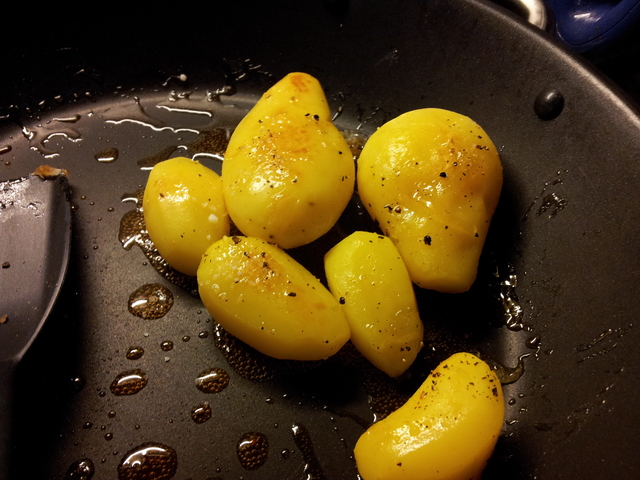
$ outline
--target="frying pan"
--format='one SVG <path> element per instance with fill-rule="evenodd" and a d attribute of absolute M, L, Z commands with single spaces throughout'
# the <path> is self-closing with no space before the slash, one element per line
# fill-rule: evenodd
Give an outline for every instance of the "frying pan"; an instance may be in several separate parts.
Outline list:
<path fill-rule="evenodd" d="M 633 478 L 640 468 L 637 431 L 640 419 L 636 403 L 640 375 L 636 315 L 639 286 L 637 181 L 640 129 L 637 106 L 584 62 L 504 10 L 484 1 L 372 2 L 342 1 L 198 5 L 174 12 L 103 12 L 81 22 L 69 11 L 40 12 L 22 25 L 19 40 L 5 50 L 0 133 L 3 146 L 0 181 L 45 162 L 68 170 L 74 210 L 73 246 L 67 279 L 51 318 L 16 372 L 12 461 L 13 478 L 78 478 L 113 479 L 139 448 L 156 448 L 155 463 L 175 478 L 358 479 L 351 449 L 367 425 L 397 406 L 444 356 L 461 349 L 477 351 L 496 365 L 505 381 L 506 423 L 484 478 Z M 360 139 L 403 111 L 429 106 L 455 110 L 474 118 L 500 148 L 506 183 L 472 291 L 454 296 L 418 291 L 428 343 L 408 375 L 397 382 L 384 381 L 349 351 L 319 365 L 280 364 L 255 355 L 218 329 L 186 282 L 158 271 L 135 237 L 124 249 L 120 228 L 136 211 L 135 197 L 146 182 L 145 166 L 178 152 L 219 167 L 219 159 L 198 153 L 219 151 L 225 135 L 268 87 L 291 70 L 309 72 L 323 83 L 338 127 Z M 132 293 L 149 284 L 160 313 L 143 319 L 129 310 Z M 370 226 L 356 203 L 346 210 L 339 231 Z M 198 390 L 196 380 L 207 372 L 217 380 L 213 394 Z M 243 438 L 256 450 L 256 465 L 241 455 Z M 118 383 L 123 373 L 131 380 L 125 393 Z M 318 251 L 299 252 L 312 263 Z M 174 302 L 167 311 L 168 290 Z"/>

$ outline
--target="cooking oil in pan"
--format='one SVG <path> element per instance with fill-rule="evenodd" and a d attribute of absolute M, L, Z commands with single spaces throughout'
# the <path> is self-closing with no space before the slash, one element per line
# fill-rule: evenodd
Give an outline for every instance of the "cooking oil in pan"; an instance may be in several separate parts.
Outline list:
<path fill-rule="evenodd" d="M 137 369 L 119 373 L 110 385 L 110 389 L 113 394 L 117 396 L 125 396 L 137 394 L 140 391 L 147 385 L 148 378 L 145 372 L 138 369 Z"/>
<path fill-rule="evenodd" d="M 173 295 L 167 287 L 156 283 L 144 285 L 132 293 L 128 302 L 128 309 L 134 315 L 144 319 L 151 320 L 158 319 L 166 315 L 173 305 L 174 301 Z"/>
<path fill-rule="evenodd" d="M 95 472 L 95 467 L 92 459 L 85 458 L 75 462 L 71 465 L 67 471 L 65 476 L 65 480 L 90 480 L 93 476 Z"/>
<path fill-rule="evenodd" d="M 294 424 L 292 427 L 292 432 L 295 444 L 301 452 L 305 462 L 304 472 L 306 480 L 326 480 L 326 477 L 314 451 L 312 439 L 306 427 L 302 424 Z"/>
<path fill-rule="evenodd" d="M 238 458 L 242 467 L 248 470 L 254 470 L 260 467 L 267 461 L 269 449 L 269 444 L 266 435 L 258 432 L 248 432 L 241 437 L 237 443 L 236 450 Z"/>
<path fill-rule="evenodd" d="M 159 274 L 170 282 L 197 297 L 197 282 L 196 278 L 183 274 L 172 268 L 160 254 L 151 240 L 146 230 L 142 210 L 142 199 L 144 192 L 143 188 L 135 193 L 123 195 L 122 201 L 135 203 L 136 209 L 128 212 L 121 218 L 118 236 L 123 248 L 130 250 L 135 244 L 139 247 L 147 258 L 152 266 Z"/>
<path fill-rule="evenodd" d="M 130 360 L 137 360 L 141 358 L 144 354 L 144 350 L 142 347 L 138 346 L 133 346 L 128 349 L 128 350 L 126 354 L 126 358 Z"/>
<path fill-rule="evenodd" d="M 197 388 L 204 393 L 218 393 L 226 389 L 230 381 L 230 375 L 222 368 L 215 367 L 203 371 L 196 379 L 195 383 Z"/>
<path fill-rule="evenodd" d="M 149 442 L 141 445 L 127 452 L 118 466 L 118 480 L 167 480 L 172 478 L 176 473 L 178 462 L 177 455 L 174 449 L 168 446 L 159 443 Z"/>
<path fill-rule="evenodd" d="M 210 405 L 207 401 L 192 408 L 191 413 L 191 417 L 194 422 L 199 424 L 208 421 L 212 416 L 212 410 Z"/>
<path fill-rule="evenodd" d="M 98 162 L 105 163 L 109 163 L 113 162 L 118 159 L 119 153 L 118 149 L 112 147 L 103 150 L 95 154 L 94 157 Z"/>

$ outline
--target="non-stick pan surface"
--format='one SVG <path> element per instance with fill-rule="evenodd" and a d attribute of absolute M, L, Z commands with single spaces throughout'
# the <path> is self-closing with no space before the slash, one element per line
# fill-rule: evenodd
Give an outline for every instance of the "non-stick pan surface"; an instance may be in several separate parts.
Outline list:
<path fill-rule="evenodd" d="M 640 270 L 638 257 L 640 124 L 637 111 L 581 62 L 526 25 L 488 3 L 474 1 L 354 2 L 264 2 L 260 5 L 179 6 L 161 13 L 113 12 L 94 16 L 90 22 L 61 22 L 67 12 L 21 24 L 22 34 L 5 49 L 2 80 L 0 180 L 22 176 L 43 163 L 68 169 L 74 208 L 73 251 L 67 280 L 53 315 L 17 372 L 12 460 L 14 478 L 117 478 L 130 454 L 141 448 L 164 448 L 163 469 L 179 479 L 357 479 L 352 449 L 364 428 L 407 396 L 441 358 L 458 349 L 472 350 L 495 362 L 505 380 L 506 422 L 485 478 L 633 478 L 640 469 L 637 398 L 640 357 L 636 317 Z M 449 108 L 474 118 L 489 134 L 501 152 L 505 176 L 504 189 L 473 290 L 456 296 L 418 292 L 428 334 L 426 347 L 410 373 L 397 382 L 385 382 L 349 352 L 319 365 L 274 364 L 244 349 L 219 330 L 187 283 L 159 273 L 137 232 L 135 195 L 144 187 L 148 173 L 144 166 L 174 154 L 196 157 L 217 168 L 219 154 L 226 135 L 265 89 L 290 71 L 305 71 L 319 78 L 325 89 L 339 128 L 361 139 L 401 112 L 422 107 Z M 130 312 L 132 294 L 148 284 L 158 306 L 171 294 L 174 303 L 156 319 L 144 319 Z M 341 232 L 370 225 L 355 204 L 340 224 Z M 198 388 L 196 380 L 207 371 L 218 379 L 210 394 Z M 251 469 L 241 445 L 247 438 L 262 466 Z M 319 252 L 302 251 L 299 255 L 313 264 Z M 125 388 L 117 383 L 123 374 L 132 380 Z"/>

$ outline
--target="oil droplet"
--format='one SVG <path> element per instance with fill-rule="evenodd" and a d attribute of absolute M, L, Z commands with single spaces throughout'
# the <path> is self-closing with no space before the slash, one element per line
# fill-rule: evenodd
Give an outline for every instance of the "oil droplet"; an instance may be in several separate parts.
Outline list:
<path fill-rule="evenodd" d="M 169 289 L 162 285 L 153 283 L 144 285 L 131 294 L 129 301 L 129 310 L 132 314 L 141 318 L 151 320 L 163 317 L 171 308 L 174 302 L 173 295 Z"/>
<path fill-rule="evenodd" d="M 224 390 L 228 386 L 230 379 L 229 374 L 224 370 L 220 368 L 211 368 L 202 372 L 196 380 L 196 387 L 201 391 L 205 393 L 218 393 Z"/>
<path fill-rule="evenodd" d="M 539 335 L 535 335 L 525 341 L 525 344 L 528 348 L 535 349 L 539 348 L 541 340 Z"/>
<path fill-rule="evenodd" d="M 507 367 L 487 358 L 486 361 L 489 364 L 496 374 L 502 385 L 507 385 L 516 382 L 524 373 L 524 359 L 531 355 L 527 353 L 522 355 L 518 359 L 518 364 L 514 367 Z"/>
<path fill-rule="evenodd" d="M 313 444 L 309 433 L 305 426 L 301 424 L 296 424 L 292 426 L 292 434 L 297 447 L 299 448 L 303 456 L 305 463 L 304 472 L 307 480 L 326 480 L 326 477 L 318 461 L 313 448 Z"/>
<path fill-rule="evenodd" d="M 71 465 L 67 471 L 65 476 L 65 480 L 89 480 L 94 476 L 95 470 L 93 461 L 87 458 L 85 458 L 75 462 Z"/>
<path fill-rule="evenodd" d="M 12 150 L 12 147 L 10 145 L 6 145 L 1 147 L 0 148 L 0 155 L 8 153 Z"/>
<path fill-rule="evenodd" d="M 160 346 L 163 351 L 169 351 L 173 349 L 174 345 L 172 341 L 163 341 Z"/>
<path fill-rule="evenodd" d="M 133 449 L 126 453 L 118 466 L 118 480 L 167 480 L 171 478 L 175 475 L 177 468 L 177 454 L 172 448 L 162 444 L 153 442 L 147 442 Z"/>
<path fill-rule="evenodd" d="M 94 157 L 96 160 L 102 163 L 110 163 L 118 159 L 119 151 L 115 148 L 108 148 L 102 151 L 95 154 Z"/>
<path fill-rule="evenodd" d="M 83 377 L 79 376 L 78 376 L 71 378 L 71 388 L 72 392 L 77 393 L 81 391 L 84 387 L 86 383 L 86 381 Z"/>
<path fill-rule="evenodd" d="M 191 413 L 191 417 L 194 422 L 199 424 L 203 423 L 207 421 L 211 418 L 212 414 L 212 410 L 208 402 L 203 402 L 205 403 L 199 405 L 192 408 Z"/>
<path fill-rule="evenodd" d="M 136 369 L 119 374 L 110 385 L 110 389 L 113 394 L 118 396 L 131 395 L 136 394 L 146 386 L 148 379 L 145 372 Z"/>
<path fill-rule="evenodd" d="M 237 445 L 236 451 L 242 467 L 248 470 L 254 470 L 260 467 L 266 462 L 268 455 L 268 442 L 267 438 L 264 434 L 257 432 L 250 432 L 243 435 L 238 442 Z"/>
<path fill-rule="evenodd" d="M 542 200 L 542 202 L 537 212 L 539 216 L 546 213 L 548 216 L 548 218 L 553 218 L 566 206 L 567 200 L 560 198 L 556 193 L 552 193 L 545 196 Z"/>
<path fill-rule="evenodd" d="M 144 350 L 142 347 L 136 346 L 132 346 L 134 347 L 130 347 L 126 354 L 126 358 L 130 360 L 137 360 L 141 358 L 144 354 Z"/>
<path fill-rule="evenodd" d="M 511 272 L 500 284 L 501 288 L 499 296 L 504 310 L 505 322 L 508 329 L 512 331 L 518 331 L 523 330 L 524 326 L 522 319 L 524 315 L 524 311 L 516 294 L 517 276 Z"/>

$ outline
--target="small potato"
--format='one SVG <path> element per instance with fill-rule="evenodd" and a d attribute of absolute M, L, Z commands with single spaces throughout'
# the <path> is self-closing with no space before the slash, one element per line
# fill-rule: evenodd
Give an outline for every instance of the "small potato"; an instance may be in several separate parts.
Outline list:
<path fill-rule="evenodd" d="M 501 385 L 496 375 L 485 362 L 470 353 L 459 353 L 453 355 L 438 366 L 409 400 L 404 405 L 384 419 L 371 426 L 359 439 L 354 450 L 357 466 L 363 480 L 434 480 L 438 479 L 459 480 L 479 479 L 494 449 L 503 424 L 505 407 Z"/>
<path fill-rule="evenodd" d="M 393 377 L 399 376 L 410 367 L 422 346 L 423 338 L 423 325 L 419 314 L 413 286 L 406 267 L 392 241 L 387 237 L 368 232 L 357 231 L 341 241 L 325 255 L 325 269 L 329 288 L 335 297 L 339 298 L 351 329 L 351 342 L 374 366 Z"/>
<path fill-rule="evenodd" d="M 221 239 L 210 247 L 204 255 L 197 274 L 200 295 L 205 306 L 214 319 L 231 334 L 261 352 L 277 359 L 302 360 L 319 360 L 328 358 L 335 353 L 348 341 L 350 333 L 348 323 L 338 302 L 317 278 L 278 247 L 255 237 L 234 236 Z"/>
<path fill-rule="evenodd" d="M 187 275 L 195 276 L 203 253 L 211 244 L 229 233 L 230 225 L 223 198 L 221 179 L 218 174 L 198 162 L 182 157 L 178 157 L 158 163 L 151 171 L 143 196 L 143 214 L 149 236 L 164 259 L 175 269 Z"/>
<path fill-rule="evenodd" d="M 268 90 L 240 123 L 230 138 L 222 170 L 224 196 L 231 218 L 243 234 L 264 239 L 286 249 L 304 245 L 320 237 L 334 225 L 352 196 L 355 180 L 355 165 L 346 140 L 331 121 L 331 114 L 322 88 L 316 79 L 304 73 L 291 73 Z"/>
<path fill-rule="evenodd" d="M 374 132 L 365 145 L 358 161 L 358 191 L 365 207 L 378 223 L 383 232 L 393 240 L 407 265 L 412 281 L 421 287 L 449 293 L 466 292 L 475 281 L 479 259 L 502 188 L 502 167 L 497 149 L 483 129 L 468 117 L 442 109 L 426 108 L 405 113 L 388 122 Z"/>

